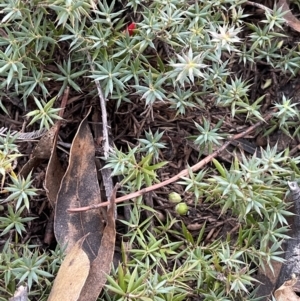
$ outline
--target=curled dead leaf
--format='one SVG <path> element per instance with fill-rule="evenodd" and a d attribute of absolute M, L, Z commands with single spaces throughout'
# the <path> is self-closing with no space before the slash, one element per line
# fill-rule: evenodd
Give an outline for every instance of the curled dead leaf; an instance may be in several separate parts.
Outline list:
<path fill-rule="evenodd" d="M 55 236 L 60 245 L 67 245 L 67 253 L 79 239 L 88 233 L 90 233 L 83 245 L 83 248 L 86 252 L 91 262 L 97 257 L 101 241 L 103 229 L 104 227 L 100 209 L 95 209 L 90 211 L 77 214 L 68 214 L 67 209 L 71 207 L 78 207 L 90 205 L 95 205 L 101 203 L 100 194 L 100 190 L 97 177 L 97 172 L 95 164 L 95 150 L 93 138 L 87 119 L 88 114 L 80 125 L 73 141 L 70 152 L 69 165 L 61 183 L 60 189 L 58 193 L 55 209 L 54 228 Z"/>
<path fill-rule="evenodd" d="M 298 301 L 300 300 L 300 296 L 299 298 L 294 291 L 294 287 L 296 284 L 298 280 L 297 278 L 292 278 L 292 279 L 287 281 L 283 283 L 283 285 L 278 288 L 275 292 L 274 294 L 276 301 Z"/>

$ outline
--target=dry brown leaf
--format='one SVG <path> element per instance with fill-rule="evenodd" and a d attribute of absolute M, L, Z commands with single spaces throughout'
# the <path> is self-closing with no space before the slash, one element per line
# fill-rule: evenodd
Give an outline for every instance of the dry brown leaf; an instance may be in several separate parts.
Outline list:
<path fill-rule="evenodd" d="M 41 138 L 39 142 L 35 148 L 34 149 L 32 154 L 34 158 L 35 157 L 42 159 L 48 159 L 50 158 L 52 149 L 54 144 L 55 138 L 60 127 L 60 122 L 58 121 L 55 125 L 50 128 L 48 132 L 45 133 Z"/>
<path fill-rule="evenodd" d="M 293 278 L 293 279 L 287 281 L 283 283 L 283 285 L 278 288 L 275 292 L 274 294 L 276 301 L 299 301 L 300 299 L 296 294 L 294 291 L 294 288 L 293 288 L 297 282 L 297 278 Z"/>
<path fill-rule="evenodd" d="M 64 171 L 58 158 L 56 149 L 57 139 L 57 135 L 56 135 L 50 158 L 47 168 L 46 172 L 45 181 L 45 186 L 48 199 L 50 202 L 53 208 L 55 207 L 56 199 L 61 183 L 64 173 Z"/>
<path fill-rule="evenodd" d="M 19 173 L 19 176 L 26 178 L 32 170 L 36 168 L 41 163 L 41 159 L 34 157 L 30 159 L 29 160 L 23 167 Z"/>
<path fill-rule="evenodd" d="M 25 164 L 19 174 L 25 178 L 27 177 L 31 170 L 32 170 L 39 165 L 42 159 L 48 159 L 50 158 L 55 138 L 55 136 L 59 128 L 60 124 L 58 121 L 54 126 L 49 129 L 41 138 L 32 153 L 33 157 Z"/>
<path fill-rule="evenodd" d="M 282 11 L 285 12 L 286 12 L 283 16 L 283 17 L 286 21 L 287 25 L 294 29 L 295 30 L 299 32 L 300 32 L 300 21 L 294 16 L 290 10 L 289 6 L 286 0 L 279 0 L 277 4 L 277 7 L 282 7 Z"/>
<path fill-rule="evenodd" d="M 106 275 L 110 273 L 111 267 L 113 260 L 115 245 L 116 230 L 115 229 L 115 202 L 116 192 L 118 188 L 118 185 L 116 185 L 112 193 L 110 206 L 107 212 L 107 224 L 103 233 L 103 235 L 97 258 L 92 262 L 90 272 L 84 287 L 82 290 L 79 301 L 93 301 L 97 299 L 101 291 L 107 280 Z"/>
<path fill-rule="evenodd" d="M 57 241 L 62 245 L 67 245 L 67 253 L 79 239 L 88 233 L 90 233 L 83 245 L 83 248 L 88 255 L 91 262 L 97 257 L 98 251 L 100 246 L 103 229 L 102 217 L 99 209 L 95 209 L 88 212 L 77 214 L 68 214 L 67 209 L 71 207 L 80 207 L 89 205 L 100 204 L 100 190 L 97 177 L 97 173 L 95 165 L 95 151 L 93 138 L 87 120 L 87 115 L 80 125 L 73 141 L 70 152 L 69 165 L 63 178 L 57 198 L 54 223 L 54 231 Z"/>
<path fill-rule="evenodd" d="M 90 262 L 87 255 L 82 248 L 82 245 L 87 235 L 79 240 L 73 247 L 67 255 L 64 260 L 60 268 L 53 285 L 48 301 L 77 301 L 79 297 L 81 291 L 88 276 L 90 268 Z"/>
<path fill-rule="evenodd" d="M 45 231 L 44 239 L 44 243 L 50 245 L 54 238 L 54 212 L 56 201 L 56 199 L 64 173 L 64 171 L 58 158 L 56 149 L 58 134 L 58 130 L 57 130 L 53 144 L 51 155 L 48 164 L 46 171 L 45 180 L 45 188 L 48 199 L 53 209 L 49 217 Z"/>

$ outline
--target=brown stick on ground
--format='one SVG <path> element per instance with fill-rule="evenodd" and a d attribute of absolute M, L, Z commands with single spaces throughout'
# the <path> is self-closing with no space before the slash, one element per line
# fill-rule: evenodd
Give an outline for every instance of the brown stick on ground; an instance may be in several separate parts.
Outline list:
<path fill-rule="evenodd" d="M 224 150 L 228 147 L 231 141 L 239 139 L 245 136 L 253 131 L 273 117 L 273 115 L 277 110 L 276 108 L 269 113 L 265 116 L 263 121 L 260 121 L 255 124 L 251 126 L 246 130 L 238 134 L 231 136 L 228 141 L 227 141 L 217 150 L 190 168 L 194 173 L 213 160 L 212 159 L 216 157 Z M 120 203 L 126 200 L 132 199 L 140 196 L 146 193 L 157 189 L 163 187 L 180 179 L 181 177 L 188 176 L 189 172 L 189 169 L 185 169 L 173 177 L 160 183 L 151 186 L 130 194 L 120 197 L 115 200 L 115 203 Z M 109 205 L 109 201 L 98 204 L 79 208 L 72 208 L 68 209 L 68 212 L 71 213 L 81 212 Z"/>

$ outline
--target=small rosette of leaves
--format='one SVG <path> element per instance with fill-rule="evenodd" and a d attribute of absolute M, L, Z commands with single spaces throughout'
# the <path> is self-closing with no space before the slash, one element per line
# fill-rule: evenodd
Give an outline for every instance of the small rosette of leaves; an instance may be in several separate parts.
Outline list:
<path fill-rule="evenodd" d="M 29 202 L 29 198 L 38 194 L 36 194 L 37 189 L 33 188 L 32 187 L 31 172 L 27 177 L 26 179 L 18 177 L 16 178 L 11 176 L 11 180 L 13 184 L 10 184 L 9 187 L 5 187 L 5 191 L 12 193 L 3 201 L 6 202 L 16 201 L 15 207 L 17 211 L 20 207 L 20 206 L 24 204 L 28 211 L 30 206 Z"/>
<path fill-rule="evenodd" d="M 140 189 L 143 185 L 150 186 L 155 182 L 158 182 L 157 175 L 155 171 L 163 167 L 168 162 L 162 162 L 152 165 L 151 165 L 153 154 L 151 153 L 145 156 L 146 157 L 142 156 L 140 161 L 137 161 L 136 156 L 139 152 L 138 147 L 131 149 L 130 146 L 127 154 L 120 151 L 115 148 L 110 154 L 107 160 L 108 163 L 105 166 L 105 168 L 112 168 L 113 170 L 112 175 L 121 175 L 125 178 L 122 181 L 122 185 L 126 184 L 126 183 L 133 187 L 136 187 L 136 189 Z"/>
<path fill-rule="evenodd" d="M 150 132 L 145 131 L 145 138 L 147 139 L 138 139 L 138 140 L 141 144 L 142 147 L 140 151 L 144 151 L 148 154 L 152 154 L 154 159 L 158 159 L 159 157 L 159 150 L 165 148 L 165 144 L 161 142 L 160 141 L 164 133 L 164 132 L 159 133 L 159 131 L 157 131 L 153 134 L 151 130 L 148 131 Z"/>
<path fill-rule="evenodd" d="M 33 118 L 29 124 L 30 125 L 38 121 L 40 122 L 40 129 L 45 128 L 49 129 L 51 127 L 50 126 L 54 125 L 54 120 L 58 120 L 62 119 L 58 114 L 58 112 L 62 109 L 58 108 L 53 108 L 53 105 L 56 99 L 56 97 L 52 98 L 49 102 L 46 103 L 45 101 L 41 100 L 41 103 L 35 96 L 34 98 L 35 102 L 38 108 L 39 109 L 30 112 L 25 115 L 28 117 L 33 117 Z"/>

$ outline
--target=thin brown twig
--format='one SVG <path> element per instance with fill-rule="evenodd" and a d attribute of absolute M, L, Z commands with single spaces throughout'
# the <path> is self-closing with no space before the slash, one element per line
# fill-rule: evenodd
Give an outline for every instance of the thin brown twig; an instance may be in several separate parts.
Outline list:
<path fill-rule="evenodd" d="M 99 80 L 95 80 L 95 83 L 97 88 L 98 94 L 100 101 L 100 105 L 102 113 L 103 134 L 104 145 L 103 146 L 104 154 L 104 158 L 108 158 L 109 146 L 108 127 L 107 118 L 106 103 L 105 99 Z M 87 52 L 87 57 L 90 64 L 90 67 L 92 71 L 95 71 L 93 63 L 89 52 Z"/>
<path fill-rule="evenodd" d="M 246 4 L 257 7 L 264 10 L 265 11 L 267 11 L 271 13 L 273 12 L 272 9 L 269 8 L 261 4 L 250 1 L 246 1 L 245 4 Z"/>
<path fill-rule="evenodd" d="M 198 171 L 198 170 L 212 161 L 212 159 L 216 157 L 224 150 L 230 145 L 231 141 L 239 139 L 247 135 L 265 123 L 272 118 L 273 114 L 278 110 L 273 108 L 272 112 L 268 113 L 264 118 L 264 120 L 258 122 L 250 127 L 244 131 L 238 134 L 231 136 L 228 141 L 227 141 L 218 149 L 210 155 L 205 158 L 190 168 L 194 172 Z M 185 169 L 176 175 L 171 178 L 157 184 L 151 186 L 118 198 L 115 201 L 115 203 L 120 203 L 130 199 L 133 199 L 142 195 L 146 193 L 157 189 L 165 186 L 172 183 L 189 174 L 189 169 Z M 71 208 L 67 210 L 70 213 L 82 212 L 90 210 L 109 205 L 109 201 L 98 204 L 84 207 L 76 208 Z"/>

